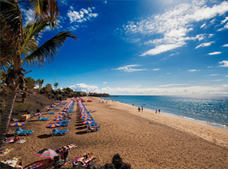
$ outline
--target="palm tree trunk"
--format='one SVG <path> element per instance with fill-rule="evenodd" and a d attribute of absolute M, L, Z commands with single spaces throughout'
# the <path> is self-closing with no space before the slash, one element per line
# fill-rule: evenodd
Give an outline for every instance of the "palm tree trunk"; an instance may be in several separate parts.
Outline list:
<path fill-rule="evenodd" d="M 27 96 L 27 93 L 25 92 L 23 92 L 22 97 L 22 103 L 24 103 Z"/>
<path fill-rule="evenodd" d="M 4 144 L 4 139 L 7 132 L 7 131 L 11 117 L 11 116 L 13 109 L 13 105 L 15 101 L 16 95 L 16 90 L 10 90 L 10 92 L 8 94 L 5 107 L 3 112 L 2 114 L 0 128 L 0 147 L 1 149 Z"/>

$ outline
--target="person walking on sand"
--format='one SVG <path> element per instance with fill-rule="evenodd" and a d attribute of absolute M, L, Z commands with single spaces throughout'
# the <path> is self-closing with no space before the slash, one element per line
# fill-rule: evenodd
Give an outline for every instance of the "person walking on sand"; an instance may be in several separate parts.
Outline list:
<path fill-rule="evenodd" d="M 159 108 L 158 113 L 160 113 L 160 109 Z"/>
<path fill-rule="evenodd" d="M 156 108 L 155 113 L 157 113 L 157 109 Z"/>
<path fill-rule="evenodd" d="M 141 106 L 141 109 L 143 113 L 143 106 Z"/>
<path fill-rule="evenodd" d="M 140 112 L 140 107 L 138 107 L 138 112 Z"/>

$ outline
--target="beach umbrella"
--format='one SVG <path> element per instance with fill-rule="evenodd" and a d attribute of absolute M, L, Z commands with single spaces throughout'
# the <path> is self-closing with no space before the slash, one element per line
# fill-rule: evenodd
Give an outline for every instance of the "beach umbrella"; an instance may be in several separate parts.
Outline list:
<path fill-rule="evenodd" d="M 53 119 L 53 121 L 62 121 L 62 119 L 60 118 L 57 118 Z"/>
<path fill-rule="evenodd" d="M 53 128 L 61 126 L 59 125 L 61 124 L 57 124 L 53 123 L 54 124 L 50 124 L 46 125 L 46 128 Z"/>
<path fill-rule="evenodd" d="M 85 121 L 81 123 L 85 124 L 89 124 L 95 122 L 93 121 Z"/>
<path fill-rule="evenodd" d="M 64 113 L 66 112 L 62 112 L 58 114 L 63 115 L 66 114 Z"/>
<path fill-rule="evenodd" d="M 17 126 L 21 126 L 25 125 L 25 123 L 17 122 L 15 123 L 10 123 L 9 125 L 10 127 Z"/>
<path fill-rule="evenodd" d="M 58 155 L 54 150 L 50 149 L 43 149 L 35 153 L 36 156 L 44 158 L 52 158 Z"/>
<path fill-rule="evenodd" d="M 37 114 L 33 114 L 36 116 L 44 115 L 41 113 L 35 113 Z"/>
<path fill-rule="evenodd" d="M 63 116 L 61 115 L 57 116 L 54 117 L 56 118 L 63 118 Z"/>

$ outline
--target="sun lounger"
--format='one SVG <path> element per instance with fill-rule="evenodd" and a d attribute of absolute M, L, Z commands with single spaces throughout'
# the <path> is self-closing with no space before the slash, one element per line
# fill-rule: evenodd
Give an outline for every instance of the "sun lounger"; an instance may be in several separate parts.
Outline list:
<path fill-rule="evenodd" d="M 69 120 L 61 120 L 61 123 L 69 123 L 71 121 Z"/>
<path fill-rule="evenodd" d="M 53 129 L 52 136 L 55 135 L 63 135 L 67 133 L 69 129 L 63 130 L 61 130 Z"/>
<path fill-rule="evenodd" d="M 26 136 L 33 133 L 35 131 L 33 130 L 24 130 L 19 127 L 19 128 L 15 130 L 17 131 L 13 134 L 23 135 L 27 135 Z"/>
<path fill-rule="evenodd" d="M 90 126 L 98 126 L 98 123 L 94 123 L 96 122 L 88 124 Z"/>
<path fill-rule="evenodd" d="M 61 125 L 59 126 L 68 126 L 69 124 L 70 123 L 65 123 L 59 122 L 57 123 Z"/>
<path fill-rule="evenodd" d="M 56 110 L 60 110 L 58 108 L 54 107 L 52 107 Z"/>
<path fill-rule="evenodd" d="M 48 121 L 50 119 L 48 118 L 44 118 L 41 116 L 40 115 L 38 119 L 42 121 Z"/>
<path fill-rule="evenodd" d="M 52 112 L 48 111 L 48 114 L 55 114 L 55 112 Z"/>

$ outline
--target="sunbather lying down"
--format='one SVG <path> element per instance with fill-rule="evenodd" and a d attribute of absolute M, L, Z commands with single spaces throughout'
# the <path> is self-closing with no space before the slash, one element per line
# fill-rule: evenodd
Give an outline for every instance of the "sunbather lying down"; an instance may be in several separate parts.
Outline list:
<path fill-rule="evenodd" d="M 76 158 L 77 159 L 73 160 L 73 166 L 77 166 L 77 165 L 81 164 L 81 165 L 86 167 L 90 162 L 97 158 L 97 157 L 94 156 L 90 153 L 88 153 L 84 155 Z"/>
<path fill-rule="evenodd" d="M 74 144 L 70 144 L 66 146 L 62 146 L 69 150 L 71 150 L 77 147 L 78 146 Z"/>

